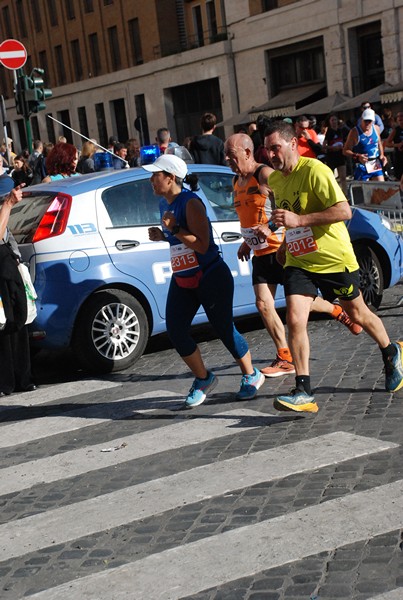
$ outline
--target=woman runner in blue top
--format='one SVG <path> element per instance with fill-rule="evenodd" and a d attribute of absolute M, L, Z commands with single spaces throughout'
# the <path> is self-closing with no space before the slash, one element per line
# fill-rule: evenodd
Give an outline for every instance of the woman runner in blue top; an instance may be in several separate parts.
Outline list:
<path fill-rule="evenodd" d="M 197 187 L 197 176 L 187 176 L 187 165 L 180 157 L 165 154 L 149 165 L 143 166 L 145 170 L 152 172 L 151 183 L 155 194 L 161 197 L 160 208 L 162 227 L 149 227 L 149 236 L 151 241 L 167 241 L 170 246 L 172 273 L 166 307 L 166 322 L 168 334 L 175 348 L 195 376 L 184 405 L 192 408 L 203 403 L 207 395 L 217 384 L 217 377 L 205 367 L 199 348 L 190 334 L 191 323 L 198 310 L 202 305 L 213 328 L 239 365 L 242 372 L 241 386 L 236 399 L 245 400 L 254 398 L 265 379 L 263 374 L 253 366 L 247 343 L 234 326 L 232 309 L 234 286 L 232 274 L 220 255 L 218 247 L 214 242 L 212 230 L 203 202 L 194 192 Z M 190 185 L 191 190 L 183 189 L 183 181 Z"/>
<path fill-rule="evenodd" d="M 356 127 L 352 128 L 349 133 L 343 149 L 344 156 L 351 156 L 355 162 L 354 179 L 363 181 L 370 180 L 384 181 L 383 168 L 386 164 L 387 160 L 385 156 L 381 139 L 379 127 L 375 123 L 375 112 L 371 109 L 365 109 Z"/>

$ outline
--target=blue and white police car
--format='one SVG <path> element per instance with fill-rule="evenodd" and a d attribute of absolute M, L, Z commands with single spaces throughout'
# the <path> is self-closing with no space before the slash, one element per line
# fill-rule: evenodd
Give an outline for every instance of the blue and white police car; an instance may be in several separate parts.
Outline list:
<path fill-rule="evenodd" d="M 153 195 L 148 173 L 139 168 L 102 172 L 29 187 L 24 193 L 24 199 L 12 210 L 10 227 L 19 245 L 24 261 L 28 263 L 37 293 L 37 318 L 30 327 L 34 345 L 38 347 L 59 349 L 71 347 L 83 368 L 94 372 L 110 372 L 126 369 L 142 355 L 150 336 L 165 332 L 165 303 L 171 272 L 168 244 L 148 240 L 148 226 L 159 224 L 159 199 Z M 237 251 L 241 241 L 240 229 L 232 201 L 232 171 L 226 167 L 193 164 L 188 167 L 199 176 L 200 194 L 212 223 L 216 241 L 233 274 L 235 282 L 234 316 L 242 316 L 256 312 L 249 262 L 238 261 Z M 362 269 L 362 286 L 367 303 L 379 303 L 384 288 L 397 284 L 402 275 L 403 244 L 400 237 L 384 226 L 379 215 L 357 208 L 348 226 Z M 283 290 L 280 286 L 276 299 L 277 307 L 285 306 Z M 201 310 L 195 318 L 195 325 L 207 321 Z"/>

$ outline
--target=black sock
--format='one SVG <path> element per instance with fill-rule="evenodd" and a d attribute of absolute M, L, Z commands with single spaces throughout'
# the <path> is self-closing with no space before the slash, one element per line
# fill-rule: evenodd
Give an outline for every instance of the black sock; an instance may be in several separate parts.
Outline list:
<path fill-rule="evenodd" d="M 390 343 L 389 345 L 384 348 L 381 348 L 381 351 L 384 362 L 390 361 L 390 360 L 394 358 L 397 352 L 397 350 L 394 344 Z"/>
<path fill-rule="evenodd" d="M 296 388 L 301 391 L 305 391 L 308 395 L 311 395 L 312 393 L 310 381 L 310 376 L 308 375 L 299 375 L 301 376 L 296 376 Z"/>

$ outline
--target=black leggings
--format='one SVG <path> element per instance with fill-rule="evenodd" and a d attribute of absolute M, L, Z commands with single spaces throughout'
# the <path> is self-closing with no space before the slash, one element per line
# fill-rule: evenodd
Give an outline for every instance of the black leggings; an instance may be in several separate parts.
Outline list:
<path fill-rule="evenodd" d="M 220 260 L 204 272 L 197 289 L 182 288 L 177 285 L 174 277 L 172 277 L 167 298 L 166 311 L 166 322 L 168 335 L 179 355 L 183 357 L 191 355 L 195 352 L 197 345 L 190 334 L 191 323 L 199 308 L 203 306 L 209 321 L 218 336 L 235 359 L 242 358 L 248 351 L 247 342 L 237 330 L 233 322 L 233 312 L 232 307 L 233 303 L 234 283 L 232 275 L 226 263 Z"/>

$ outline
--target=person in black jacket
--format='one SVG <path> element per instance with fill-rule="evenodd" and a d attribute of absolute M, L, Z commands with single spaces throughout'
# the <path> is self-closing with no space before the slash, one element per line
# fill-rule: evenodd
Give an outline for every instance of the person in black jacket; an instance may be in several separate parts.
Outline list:
<path fill-rule="evenodd" d="M 32 381 L 28 332 L 25 324 L 27 317 L 27 303 L 24 285 L 18 269 L 20 255 L 17 244 L 7 226 L 12 208 L 22 199 L 22 186 L 13 189 L 5 196 L 6 188 L 0 185 L 0 194 L 2 201 L 0 207 L 0 294 L 6 318 L 5 326 L 0 330 L 0 399 L 14 392 L 32 391 L 37 388 Z"/>
<path fill-rule="evenodd" d="M 201 124 L 202 134 L 194 137 L 191 142 L 190 147 L 190 151 L 194 159 L 195 163 L 204 164 L 215 164 L 225 166 L 226 164 L 224 149 L 224 144 L 222 140 L 213 134 L 216 127 L 216 118 L 214 114 L 210 113 L 204 113 L 201 118 Z"/>

